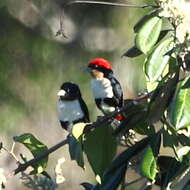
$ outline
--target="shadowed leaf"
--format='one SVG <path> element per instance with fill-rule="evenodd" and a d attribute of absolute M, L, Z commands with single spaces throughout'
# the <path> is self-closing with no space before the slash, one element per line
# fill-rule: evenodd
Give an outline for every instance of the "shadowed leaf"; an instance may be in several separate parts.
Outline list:
<path fill-rule="evenodd" d="M 110 163 L 115 155 L 117 145 L 115 137 L 112 134 L 112 127 L 110 126 L 111 125 L 107 123 L 95 128 L 92 132 L 85 135 L 84 146 L 84 150 L 87 156 L 89 162 L 95 174 L 100 176 L 100 178 L 102 177 L 103 173 Z"/>

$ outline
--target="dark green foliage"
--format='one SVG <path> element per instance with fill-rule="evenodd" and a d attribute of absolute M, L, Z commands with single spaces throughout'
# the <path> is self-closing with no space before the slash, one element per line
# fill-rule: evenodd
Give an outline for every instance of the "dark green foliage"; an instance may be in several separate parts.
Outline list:
<path fill-rule="evenodd" d="M 76 160 L 78 165 L 83 168 L 84 168 L 84 160 L 83 156 L 82 143 L 82 139 L 81 137 L 77 140 L 74 136 L 70 135 L 68 135 L 68 139 L 69 151 L 71 159 L 72 160 Z"/>
<path fill-rule="evenodd" d="M 98 126 L 91 132 L 85 135 L 84 144 L 84 151 L 86 154 L 89 162 L 95 174 L 96 175 L 100 176 L 101 179 L 105 170 L 109 165 L 116 153 L 116 146 L 117 148 L 116 140 L 112 134 L 113 131 L 109 123 L 105 123 L 105 124 Z"/>

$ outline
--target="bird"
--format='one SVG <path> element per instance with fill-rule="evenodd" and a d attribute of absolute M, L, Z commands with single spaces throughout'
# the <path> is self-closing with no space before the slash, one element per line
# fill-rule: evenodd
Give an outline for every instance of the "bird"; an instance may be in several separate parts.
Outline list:
<path fill-rule="evenodd" d="M 89 117 L 89 113 L 88 108 L 85 102 L 82 97 L 80 89 L 78 85 L 72 82 L 65 82 L 61 85 L 60 89 L 57 94 L 59 98 L 57 103 L 57 107 L 58 117 L 62 128 L 70 132 L 72 128 L 73 125 L 80 122 L 88 123 L 90 121 Z"/>
<path fill-rule="evenodd" d="M 90 82 L 93 96 L 96 104 L 99 109 L 105 115 L 117 110 L 123 106 L 123 93 L 121 85 L 118 80 L 114 77 L 114 73 L 113 72 L 112 67 L 109 61 L 103 58 L 99 57 L 90 60 L 87 65 L 87 70 L 90 74 L 92 78 Z M 115 119 L 121 120 L 124 117 L 120 114 L 115 115 Z"/>

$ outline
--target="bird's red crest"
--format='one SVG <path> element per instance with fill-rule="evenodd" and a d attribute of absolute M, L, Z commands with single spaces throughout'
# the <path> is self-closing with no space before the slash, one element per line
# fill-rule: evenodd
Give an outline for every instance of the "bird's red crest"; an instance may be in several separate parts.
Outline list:
<path fill-rule="evenodd" d="M 102 67 L 108 69 L 112 69 L 112 67 L 108 60 L 101 58 L 95 58 L 91 60 L 90 60 L 88 64 L 88 66 L 92 65 L 96 65 L 100 67 Z"/>

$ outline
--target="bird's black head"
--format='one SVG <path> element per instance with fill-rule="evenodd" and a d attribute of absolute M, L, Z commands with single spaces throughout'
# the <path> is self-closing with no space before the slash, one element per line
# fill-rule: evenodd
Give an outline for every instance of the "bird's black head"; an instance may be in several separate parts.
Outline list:
<path fill-rule="evenodd" d="M 74 83 L 70 82 L 65 82 L 61 85 L 60 90 L 58 93 L 58 97 L 59 95 L 61 99 L 68 100 L 72 100 L 77 99 L 81 97 L 81 93 L 79 87 L 79 86 Z"/>

